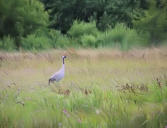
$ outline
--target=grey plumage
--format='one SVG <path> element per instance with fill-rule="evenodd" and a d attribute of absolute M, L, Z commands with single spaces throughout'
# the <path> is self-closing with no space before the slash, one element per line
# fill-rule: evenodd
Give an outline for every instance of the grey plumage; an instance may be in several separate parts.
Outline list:
<path fill-rule="evenodd" d="M 55 80 L 57 82 L 60 81 L 63 77 L 64 79 L 65 71 L 65 67 L 64 60 L 66 57 L 67 56 L 62 56 L 62 59 L 63 63 L 61 69 L 55 73 L 50 77 L 48 83 L 49 81 L 49 86 L 51 82 L 52 84 Z"/>

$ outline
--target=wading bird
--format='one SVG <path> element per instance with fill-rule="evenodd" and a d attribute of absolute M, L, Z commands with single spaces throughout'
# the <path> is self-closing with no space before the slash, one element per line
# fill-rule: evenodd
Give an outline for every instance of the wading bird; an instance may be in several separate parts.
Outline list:
<path fill-rule="evenodd" d="M 52 84 L 54 81 L 58 82 L 59 81 L 64 77 L 65 73 L 65 67 L 64 60 L 66 57 L 67 56 L 62 56 L 62 59 L 63 63 L 61 69 L 52 75 L 49 80 L 49 86 L 51 82 Z"/>

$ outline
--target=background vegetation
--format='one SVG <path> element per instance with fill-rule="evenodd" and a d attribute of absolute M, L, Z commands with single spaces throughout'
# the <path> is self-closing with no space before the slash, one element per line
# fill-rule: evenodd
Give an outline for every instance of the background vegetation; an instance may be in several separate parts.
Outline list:
<path fill-rule="evenodd" d="M 0 0 L 0 48 L 7 50 L 17 50 L 22 49 L 29 50 L 57 48 L 77 47 L 90 47 L 94 48 L 103 47 L 118 47 L 125 50 L 135 46 L 142 46 L 159 45 L 166 42 L 167 34 L 167 4 L 166 0 L 140 0 L 136 1 L 132 0 L 64 0 L 55 0 L 57 1 L 49 0 Z"/>

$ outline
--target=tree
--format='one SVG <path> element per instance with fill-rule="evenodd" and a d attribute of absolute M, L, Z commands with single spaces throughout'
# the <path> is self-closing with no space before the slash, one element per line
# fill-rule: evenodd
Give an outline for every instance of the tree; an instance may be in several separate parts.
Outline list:
<path fill-rule="evenodd" d="M 134 22 L 135 27 L 139 30 L 141 31 L 148 32 L 150 35 L 150 39 L 151 43 L 157 44 L 161 42 L 162 41 L 167 39 L 166 34 L 167 36 L 167 2 L 164 0 L 151 0 L 149 3 L 149 9 L 144 12 L 144 14 L 139 20 L 135 21 Z"/>
<path fill-rule="evenodd" d="M 45 5 L 46 10 L 48 10 L 50 17 L 51 22 L 50 27 L 61 30 L 65 34 L 70 28 L 73 23 L 74 20 L 79 20 L 83 21 L 88 22 L 91 20 L 96 21 L 97 25 L 97 26 L 100 30 L 104 30 L 108 28 L 109 27 L 114 27 L 115 23 L 122 22 L 128 25 L 128 26 L 132 26 L 132 20 L 131 13 L 133 13 L 133 9 L 134 10 L 139 7 L 140 2 L 139 2 L 135 0 L 54 0 L 41 0 Z"/>
<path fill-rule="evenodd" d="M 20 45 L 20 39 L 22 36 L 24 37 L 29 34 L 35 31 L 35 30 L 48 25 L 48 14 L 44 10 L 43 4 L 41 3 L 37 0 L 0 0 L 0 18 L 1 16 L 0 23 L 0 38 L 3 38 L 1 37 L 9 35 L 14 38 L 15 38 L 16 42 L 15 42 L 17 47 L 21 46 Z"/>

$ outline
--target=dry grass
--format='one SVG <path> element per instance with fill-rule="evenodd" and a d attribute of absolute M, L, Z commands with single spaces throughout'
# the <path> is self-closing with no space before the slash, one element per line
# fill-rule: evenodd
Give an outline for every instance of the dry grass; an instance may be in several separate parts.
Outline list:
<path fill-rule="evenodd" d="M 64 80 L 60 83 L 67 87 L 74 84 L 81 83 L 90 85 L 94 82 L 102 86 L 115 86 L 119 83 L 120 84 L 124 84 L 127 82 L 147 83 L 157 78 L 166 77 L 167 73 L 167 48 L 151 48 L 153 49 L 137 50 L 132 50 L 128 52 L 122 52 L 118 50 L 107 49 L 91 50 L 79 50 L 69 49 L 65 51 L 57 50 L 50 51 L 37 53 L 25 52 L 8 53 L 2 52 L 0 54 L 0 76 L 1 76 L 0 80 L 1 86 L 9 86 L 13 84 L 26 87 L 43 86 L 47 86 L 48 78 L 56 71 L 61 67 L 61 55 L 67 55 L 68 57 L 66 61 L 66 76 Z"/>

